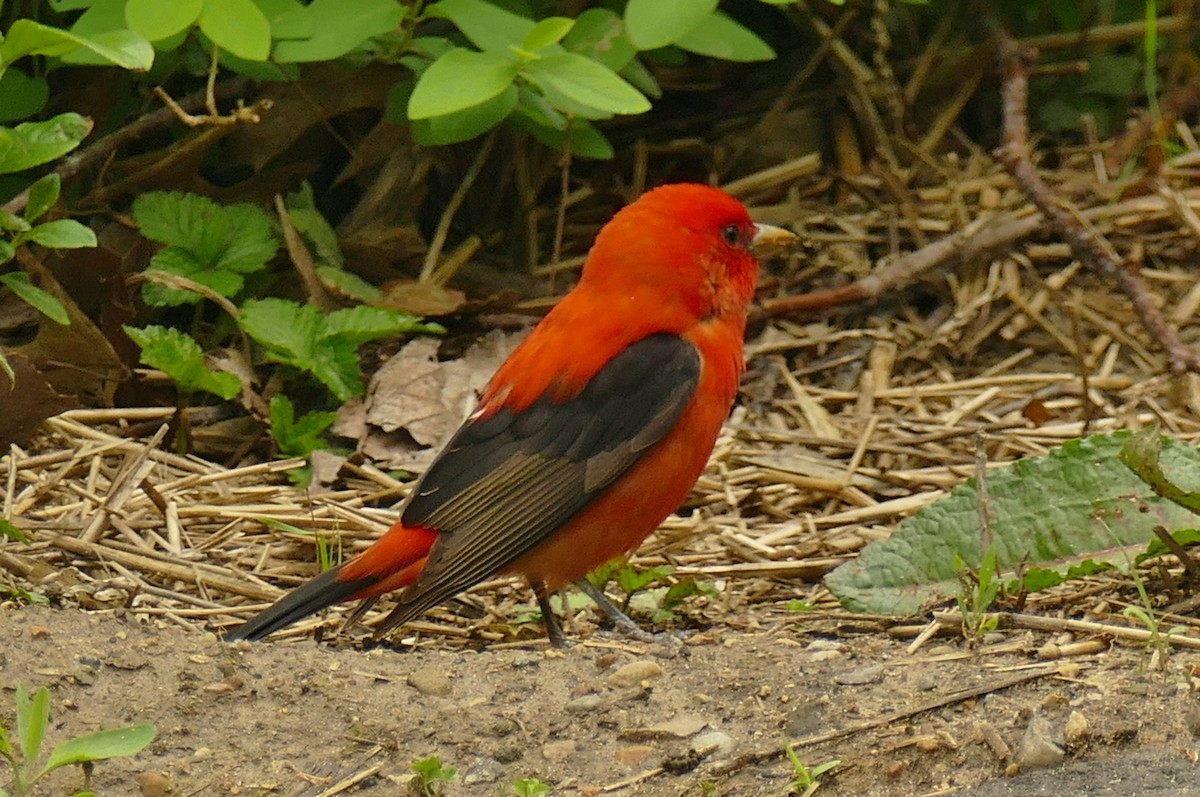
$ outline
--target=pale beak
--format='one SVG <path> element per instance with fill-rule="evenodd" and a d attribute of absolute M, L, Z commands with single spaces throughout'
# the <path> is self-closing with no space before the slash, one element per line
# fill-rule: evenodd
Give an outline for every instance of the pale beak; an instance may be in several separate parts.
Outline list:
<path fill-rule="evenodd" d="M 791 249 L 798 239 L 796 235 L 789 231 L 782 228 L 764 224 L 755 224 L 755 233 L 750 244 L 750 251 L 757 260 L 764 260 L 783 255 Z"/>

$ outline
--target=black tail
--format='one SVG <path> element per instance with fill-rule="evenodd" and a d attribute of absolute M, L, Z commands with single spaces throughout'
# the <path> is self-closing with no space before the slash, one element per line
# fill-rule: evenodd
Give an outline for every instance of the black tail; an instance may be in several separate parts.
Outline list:
<path fill-rule="evenodd" d="M 378 579 L 368 578 L 342 582 L 336 579 L 342 566 L 338 565 L 296 588 L 265 610 L 225 635 L 228 642 L 241 639 L 256 640 L 329 606 L 350 598 L 373 584 Z"/>

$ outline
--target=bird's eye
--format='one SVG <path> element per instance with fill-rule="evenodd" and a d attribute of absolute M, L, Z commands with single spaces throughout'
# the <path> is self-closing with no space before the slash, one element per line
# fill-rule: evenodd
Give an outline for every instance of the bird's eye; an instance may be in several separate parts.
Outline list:
<path fill-rule="evenodd" d="M 736 247 L 740 245 L 741 241 L 741 231 L 737 225 L 728 225 L 723 228 L 721 232 L 723 239 L 728 245 Z"/>

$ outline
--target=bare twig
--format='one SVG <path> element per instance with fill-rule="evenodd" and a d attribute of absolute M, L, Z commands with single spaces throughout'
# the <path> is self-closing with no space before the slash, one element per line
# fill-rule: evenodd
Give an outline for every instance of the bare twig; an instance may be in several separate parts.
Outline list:
<path fill-rule="evenodd" d="M 444 209 L 427 253 L 419 278 L 422 283 L 431 281 L 449 232 L 450 226 L 457 211 L 461 206 L 487 160 L 495 144 L 496 136 L 494 131 L 486 137 L 462 180 Z"/>
<path fill-rule="evenodd" d="M 337 304 L 325 289 L 317 273 L 311 254 L 301 238 L 292 221 L 282 195 L 276 194 L 274 198 L 274 205 L 281 224 L 285 242 L 290 258 L 303 283 L 310 300 L 323 311 L 329 311 L 337 308 Z"/>

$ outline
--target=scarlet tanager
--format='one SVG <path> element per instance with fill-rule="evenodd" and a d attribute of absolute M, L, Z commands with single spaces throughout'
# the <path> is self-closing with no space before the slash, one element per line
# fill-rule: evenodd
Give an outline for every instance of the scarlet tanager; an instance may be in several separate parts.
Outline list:
<path fill-rule="evenodd" d="M 229 634 L 228 639 L 257 639 L 335 603 L 352 599 L 372 600 L 398 589 L 397 603 L 376 634 L 405 623 L 467 588 L 500 573 L 523 573 L 538 597 L 552 642 L 564 641 L 546 597 L 572 581 L 603 600 L 583 577 L 598 566 L 637 547 L 685 498 L 704 468 L 733 403 L 744 368 L 743 332 L 759 269 L 754 250 L 778 247 L 796 238 L 788 231 L 753 223 L 742 203 L 717 189 L 699 184 L 673 184 L 654 189 L 617 213 L 598 234 L 576 287 L 551 310 L 493 376 L 476 408 L 413 488 L 397 522 L 365 552 L 305 583 Z"/>

